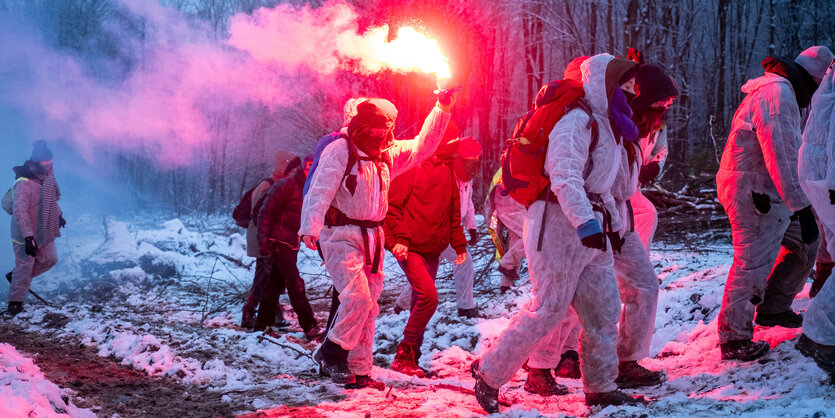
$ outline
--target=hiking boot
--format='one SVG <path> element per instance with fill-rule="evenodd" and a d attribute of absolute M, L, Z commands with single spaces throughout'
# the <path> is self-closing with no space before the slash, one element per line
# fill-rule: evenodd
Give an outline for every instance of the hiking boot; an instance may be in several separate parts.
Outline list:
<path fill-rule="evenodd" d="M 241 322 L 240 327 L 247 330 L 252 330 L 255 328 L 256 324 L 256 318 L 253 316 L 244 315 L 242 318 Z"/>
<path fill-rule="evenodd" d="M 8 272 L 5 276 L 8 282 L 11 284 L 12 280 L 13 270 L 9 272 Z"/>
<path fill-rule="evenodd" d="M 283 311 L 281 307 L 277 307 L 276 313 L 274 321 L 273 327 L 278 328 L 286 328 L 290 326 L 291 325 L 289 321 L 287 321 L 284 317 Z"/>
<path fill-rule="evenodd" d="M 619 388 L 634 388 L 648 386 L 654 386 L 659 385 L 666 380 L 666 374 L 662 371 L 652 371 L 645 368 L 636 361 L 620 361 L 618 368 L 619 372 L 615 382 Z"/>
<path fill-rule="evenodd" d="M 722 360 L 734 360 L 751 361 L 759 358 L 767 354 L 770 349 L 768 342 L 760 341 L 755 342 L 750 340 L 732 340 L 720 345 L 721 355 Z"/>
<path fill-rule="evenodd" d="M 600 406 L 604 407 L 612 405 L 614 406 L 621 405 L 631 405 L 646 404 L 648 403 L 647 399 L 642 396 L 634 397 L 618 390 L 600 393 L 586 393 L 585 398 L 585 402 L 587 406 Z"/>
<path fill-rule="evenodd" d="M 502 286 L 501 285 L 499 289 L 501 294 L 504 294 L 510 290 L 510 287 Z"/>
<path fill-rule="evenodd" d="M 816 263 L 816 266 L 814 276 L 814 280 L 809 293 L 810 298 L 815 297 L 819 292 L 824 284 L 831 274 L 834 266 L 835 268 L 835 263 Z"/>
<path fill-rule="evenodd" d="M 519 279 L 520 278 L 518 272 L 500 265 L 498 268 L 499 271 L 503 276 L 506 280 L 512 283 Z"/>
<path fill-rule="evenodd" d="M 805 334 L 801 334 L 796 344 L 796 348 L 805 356 L 812 358 L 820 368 L 829 374 L 831 380 L 835 381 L 835 346 L 820 344 L 808 338 Z"/>
<path fill-rule="evenodd" d="M 474 393 L 478 403 L 486 412 L 491 414 L 500 412 L 498 398 L 499 390 L 491 387 L 482 379 L 478 373 L 479 360 L 475 360 L 471 366 L 471 372 L 475 380 Z"/>
<path fill-rule="evenodd" d="M 416 351 L 416 347 L 414 343 L 409 343 L 404 341 L 399 344 L 393 361 L 391 364 L 391 369 L 404 374 L 412 376 L 416 376 L 421 378 L 425 377 L 425 372 L 417 365 L 415 351 Z"/>
<path fill-rule="evenodd" d="M 802 316 L 790 310 L 779 313 L 771 314 L 757 312 L 755 323 L 759 325 L 768 327 L 779 326 L 787 328 L 802 328 Z"/>
<path fill-rule="evenodd" d="M 466 318 L 470 319 L 479 318 L 481 317 L 479 312 L 477 308 L 463 309 L 458 308 L 458 316 L 462 318 Z"/>
<path fill-rule="evenodd" d="M 529 368 L 528 375 L 524 388 L 527 392 L 544 396 L 564 395 L 569 392 L 566 387 L 557 383 L 554 378 L 551 372 L 551 369 L 545 369 Z"/>
<path fill-rule="evenodd" d="M 580 379 L 581 375 L 578 351 L 570 350 L 562 354 L 560 361 L 554 371 L 555 376 L 557 377 L 573 379 Z"/>
<path fill-rule="evenodd" d="M 314 359 L 320 366 L 320 374 L 331 377 L 335 384 L 347 384 L 354 383 L 356 379 L 355 375 L 348 369 L 347 360 L 348 351 L 344 349 L 337 344 L 332 342 L 326 338 L 321 346 L 314 354 Z"/>
<path fill-rule="evenodd" d="M 367 375 L 355 375 L 355 382 L 344 385 L 346 389 L 357 389 L 372 388 L 381 391 L 385 389 L 386 385 L 382 382 L 373 379 Z"/>
<path fill-rule="evenodd" d="M 315 326 L 310 329 L 304 332 L 305 338 L 308 341 L 319 339 L 322 337 L 322 333 L 321 329 L 317 326 Z"/>
<path fill-rule="evenodd" d="M 395 314 L 399 314 L 405 310 L 405 309 L 396 304 L 395 304 L 394 308 L 394 312 Z"/>
<path fill-rule="evenodd" d="M 10 319 L 15 317 L 15 316 L 23 311 L 23 302 L 9 302 L 7 310 L 2 313 L 3 316 Z"/>

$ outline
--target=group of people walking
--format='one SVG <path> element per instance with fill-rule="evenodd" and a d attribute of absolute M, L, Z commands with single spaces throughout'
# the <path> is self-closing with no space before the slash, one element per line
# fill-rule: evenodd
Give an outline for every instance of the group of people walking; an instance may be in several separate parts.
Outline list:
<path fill-rule="evenodd" d="M 499 412 L 498 390 L 522 368 L 527 370 L 526 390 L 546 397 L 569 393 L 553 376 L 581 378 L 587 406 L 606 406 L 647 402 L 619 390 L 664 384 L 666 372 L 644 368 L 639 362 L 650 355 L 660 284 L 648 255 L 658 220 L 656 210 L 640 189 L 661 174 L 667 153 L 666 114 L 679 92 L 662 65 L 644 62 L 640 53 L 631 49 L 628 59 L 605 54 L 573 59 L 561 80 L 543 86 L 531 108 L 516 128 L 485 201 L 487 226 L 497 245 L 502 293 L 518 284 L 521 260 L 526 258 L 533 298 L 516 314 L 502 333 L 471 365 L 476 400 L 488 412 Z M 349 388 L 381 387 L 370 375 L 386 249 L 396 258 L 409 283 L 397 300 L 396 312 L 410 311 L 391 369 L 423 378 L 433 375 L 418 365 L 425 331 L 439 304 L 435 281 L 441 259 L 453 262 L 458 313 L 463 319 L 480 316 L 473 300 L 473 265 L 467 247 L 478 242 L 471 183 L 478 170 L 482 147 L 474 138 L 462 136 L 451 118 L 458 92 L 441 94 L 415 139 L 394 138 L 397 110 L 391 102 L 377 98 L 350 99 L 345 105 L 345 126 L 321 139 L 314 153 L 303 158 L 283 150 L 275 154 L 274 173 L 245 195 L 238 224 L 247 227 L 248 254 L 256 257 L 255 278 L 243 310 L 242 327 L 258 329 L 286 325 L 277 299 L 285 288 L 306 337 L 323 341 L 314 355 L 324 375 Z M 796 347 L 835 374 L 835 283 L 825 282 L 803 318 L 790 307 L 814 267 L 820 240 L 818 222 L 831 238 L 835 220 L 835 78 L 832 51 L 817 45 L 802 52 L 795 60 L 768 56 L 762 63 L 765 73 L 741 86 L 745 97 L 735 113 L 717 176 L 718 197 L 730 220 L 735 251 L 717 323 L 723 360 L 751 361 L 766 355 L 770 345 L 753 339 L 753 324 L 804 329 Z M 51 171 L 51 152 L 39 141 L 29 161 L 19 168 L 10 201 L 16 269 L 7 275 L 12 285 L 7 316 L 20 312 L 31 279 L 55 264 L 54 238 L 65 223 L 56 202 L 60 194 Z M 323 333 L 312 311 L 296 262 L 301 243 L 318 252 L 333 283 L 331 315 Z M 518 181 L 512 146 L 542 145 L 536 174 L 542 187 L 525 200 L 521 193 L 533 183 Z"/>

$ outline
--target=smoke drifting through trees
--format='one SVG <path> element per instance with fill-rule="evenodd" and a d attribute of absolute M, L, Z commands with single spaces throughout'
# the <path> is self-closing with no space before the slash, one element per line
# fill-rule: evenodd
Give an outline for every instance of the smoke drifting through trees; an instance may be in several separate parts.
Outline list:
<path fill-rule="evenodd" d="M 480 138 L 485 148 L 482 183 L 490 179 L 506 136 L 540 84 L 561 77 L 565 64 L 575 56 L 607 52 L 624 55 L 628 45 L 643 50 L 648 62 L 662 63 L 676 79 L 682 94 L 670 113 L 671 163 L 665 181 L 681 181 L 681 175 L 715 168 L 713 137 L 723 145 L 727 122 L 740 98 L 739 88 L 746 79 L 760 74 L 759 61 L 769 53 L 792 57 L 811 44 L 831 45 L 835 27 L 835 11 L 825 0 L 701 1 L 662 2 L 657 0 L 527 1 L 395 0 L 314 3 L 232 0 L 123 1 L 107 0 L 0 1 L 0 45 L 4 45 L 0 69 L 0 106 L 25 116 L 32 138 L 13 144 L 14 149 L 25 147 L 35 138 L 70 140 L 91 164 L 129 188 L 122 188 L 125 200 L 138 201 L 140 207 L 201 213 L 225 211 L 256 180 L 270 174 L 270 155 L 280 147 L 307 154 L 320 136 L 340 126 L 343 100 L 355 95 L 373 95 L 389 98 L 402 110 L 397 129 L 404 135 L 414 134 L 432 103 L 433 77 L 374 72 L 376 67 L 356 65 L 363 57 L 350 47 L 364 41 L 373 28 L 388 24 L 394 29 L 418 22 L 440 41 L 451 62 L 454 77 L 466 88 L 456 118 L 464 133 Z"/>

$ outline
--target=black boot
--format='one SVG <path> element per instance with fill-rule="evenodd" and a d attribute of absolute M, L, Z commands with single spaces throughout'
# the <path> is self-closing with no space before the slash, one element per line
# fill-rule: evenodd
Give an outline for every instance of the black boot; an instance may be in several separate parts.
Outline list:
<path fill-rule="evenodd" d="M 459 317 L 471 319 L 480 317 L 480 314 L 477 308 L 463 309 L 458 308 L 458 315 Z"/>
<path fill-rule="evenodd" d="M 13 273 L 13 269 L 12 271 L 8 272 L 5 276 L 8 282 L 11 284 L 12 280 Z"/>
<path fill-rule="evenodd" d="M 486 412 L 491 414 L 500 412 L 498 398 L 499 390 L 491 387 L 482 379 L 478 373 L 479 363 L 478 359 L 471 364 L 471 372 L 475 380 L 474 393 L 479 404 Z"/>
<path fill-rule="evenodd" d="M 241 328 L 248 330 L 252 330 L 255 328 L 256 324 L 256 318 L 252 315 L 248 315 L 244 314 L 242 317 L 241 324 L 240 323 Z"/>
<path fill-rule="evenodd" d="M 320 374 L 330 376 L 335 383 L 342 384 L 354 383 L 356 380 L 355 376 L 349 369 L 347 364 L 348 350 L 343 349 L 342 347 L 326 338 L 323 343 L 314 355 L 314 360 L 320 365 Z"/>
<path fill-rule="evenodd" d="M 770 349 L 768 342 L 760 341 L 755 342 L 750 340 L 732 340 L 720 345 L 721 357 L 724 360 L 734 360 L 751 361 L 759 358 L 767 354 Z"/>
<path fill-rule="evenodd" d="M 287 328 L 292 324 L 284 318 L 283 310 L 280 305 L 277 305 L 276 313 L 273 326 L 276 328 Z"/>
<path fill-rule="evenodd" d="M 636 361 L 623 361 L 619 363 L 619 373 L 615 382 L 619 388 L 634 388 L 648 386 L 654 386 L 659 385 L 666 380 L 666 374 L 662 371 L 652 371 L 645 368 Z"/>
<path fill-rule="evenodd" d="M 755 323 L 762 326 L 766 326 L 770 327 L 775 326 L 779 326 L 787 328 L 802 328 L 802 316 L 790 310 L 786 311 L 774 314 L 770 314 L 759 312 L 758 311 L 755 319 Z"/>
<path fill-rule="evenodd" d="M 819 367 L 830 375 L 830 379 L 835 383 L 835 346 L 820 344 L 808 338 L 805 334 L 801 334 L 796 344 L 796 348 L 804 355 L 813 359 Z"/>
<path fill-rule="evenodd" d="M 809 293 L 809 297 L 815 297 L 819 292 L 824 284 L 831 274 L 835 263 L 816 263 L 816 266 L 814 276 L 814 280 Z"/>
<path fill-rule="evenodd" d="M 602 406 L 604 407 L 612 405 L 627 405 L 648 404 L 647 400 L 642 396 L 634 397 L 618 390 L 615 390 L 610 392 L 596 393 L 587 393 L 586 396 L 585 402 L 587 406 Z"/>
<path fill-rule="evenodd" d="M 7 310 L 3 312 L 2 316 L 9 318 L 13 318 L 18 314 L 23 311 L 23 302 L 9 302 Z"/>
<path fill-rule="evenodd" d="M 528 371 L 528 376 L 524 388 L 528 392 L 544 396 L 564 395 L 569 392 L 566 387 L 557 383 L 554 378 L 551 372 L 551 369 L 542 369 L 530 368 Z"/>
<path fill-rule="evenodd" d="M 386 387 L 384 383 L 373 379 L 367 375 L 356 375 L 354 383 L 350 383 L 345 385 L 345 389 L 358 389 L 371 388 L 383 391 Z"/>
<path fill-rule="evenodd" d="M 554 370 L 556 377 L 575 379 L 581 379 L 581 373 L 579 365 L 579 356 L 577 352 L 578 351 L 570 350 L 562 354 L 560 361 Z"/>

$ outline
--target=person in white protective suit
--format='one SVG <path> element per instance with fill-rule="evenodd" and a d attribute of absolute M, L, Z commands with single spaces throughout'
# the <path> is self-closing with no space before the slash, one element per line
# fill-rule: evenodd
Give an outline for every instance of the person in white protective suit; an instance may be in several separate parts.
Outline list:
<path fill-rule="evenodd" d="M 824 77 L 820 87 L 813 97 L 810 111 L 803 137 L 803 143 L 800 149 L 799 166 L 800 183 L 816 212 L 823 227 L 824 234 L 830 236 L 828 250 L 831 255 L 835 249 L 832 238 L 835 225 L 835 63 L 832 63 Z M 830 375 L 831 381 L 835 383 L 835 282 L 828 280 L 811 302 L 803 318 L 803 331 L 796 345 L 802 353 L 814 359 L 816 363 Z"/>
<path fill-rule="evenodd" d="M 307 248 L 314 249 L 321 248 L 326 268 L 339 295 L 339 306 L 332 324 L 323 343 L 314 355 L 322 373 L 327 374 L 337 383 L 376 387 L 377 383 L 370 378 L 375 330 L 375 319 L 379 310 L 377 302 L 383 287 L 383 234 L 381 226 L 388 208 L 387 199 L 390 180 L 416 166 L 434 153 L 442 138 L 450 118 L 450 112 L 457 94 L 442 98 L 426 119 L 417 138 L 412 141 L 394 141 L 393 132 L 398 111 L 392 103 L 383 99 L 369 99 L 358 104 L 357 112 L 349 124 L 347 134 L 323 149 L 319 165 L 313 175 L 308 193 L 304 196 L 300 234 Z"/>
<path fill-rule="evenodd" d="M 806 281 L 815 262 L 819 236 L 814 213 L 798 178 L 798 151 L 801 144 L 801 109 L 807 107 L 828 63 L 833 59 L 829 49 L 816 47 L 805 50 L 794 62 L 785 58 L 768 57 L 761 62 L 766 74 L 743 84 L 742 91 L 746 95 L 733 117 L 729 137 L 724 149 L 717 177 L 718 198 L 730 220 L 734 253 L 733 264 L 728 275 L 718 319 L 718 329 L 722 359 L 754 360 L 766 354 L 770 345 L 764 341 L 753 342 L 753 321 L 762 326 L 802 327 L 802 318 L 791 310 L 791 303 Z"/>
<path fill-rule="evenodd" d="M 460 140 L 453 162 L 453 169 L 458 187 L 461 206 L 461 223 L 469 235 L 468 245 L 473 247 L 478 241 L 477 223 L 474 206 L 472 202 L 473 184 L 473 179 L 478 170 L 480 156 L 482 152 L 480 143 L 472 137 L 467 137 Z M 475 305 L 473 294 L 473 289 L 475 274 L 472 258 L 468 255 L 463 263 L 459 264 L 454 263 L 458 255 L 450 244 L 441 255 L 442 259 L 453 264 L 453 277 L 456 296 L 456 304 L 459 317 L 466 318 L 475 318 L 479 316 L 479 312 Z M 412 296 L 412 288 L 408 283 L 402 290 L 395 303 L 395 314 L 410 309 Z"/>
<path fill-rule="evenodd" d="M 521 263 L 525 256 L 525 252 L 522 237 L 524 221 L 527 209 L 508 195 L 501 194 L 504 189 L 501 185 L 497 185 L 491 194 L 491 203 L 498 219 L 508 229 L 508 239 L 507 248 L 499 263 L 498 269 L 501 274 L 500 292 L 504 293 L 512 287 L 520 277 L 519 272 Z"/>
<path fill-rule="evenodd" d="M 572 109 L 559 120 L 550 133 L 544 168 L 551 183 L 547 199 L 534 202 L 528 210 L 523 235 L 534 296 L 511 321 L 498 339 L 471 367 L 475 380 L 475 395 L 480 405 L 489 413 L 499 412 L 498 389 L 512 378 L 527 359 L 532 372 L 536 367 L 533 355 L 538 347 L 550 338 L 570 307 L 574 307 L 583 325 L 580 341 L 584 390 L 587 405 L 616 405 L 641 401 L 618 390 L 615 383 L 618 367 L 616 346 L 618 313 L 620 306 L 612 255 L 607 244 L 606 232 L 618 231 L 620 218 L 610 193 L 620 159 L 620 149 L 610 123 L 609 102 L 623 82 L 621 77 L 635 69 L 636 63 L 601 53 L 581 64 L 582 77 L 585 99 L 590 105 L 593 118 L 581 108 Z M 551 393 L 568 391 L 554 382 Z M 596 145 L 592 148 L 595 124 L 599 132 Z M 538 376 L 543 384 L 548 376 L 553 380 L 549 370 L 548 375 Z M 541 250 L 537 250 L 540 237 L 542 241 Z"/>
<path fill-rule="evenodd" d="M 666 379 L 663 371 L 650 371 L 637 362 L 648 357 L 654 329 L 659 289 L 657 276 L 654 271 L 647 248 L 637 230 L 631 199 L 638 194 L 640 176 L 647 172 L 642 154 L 646 141 L 640 141 L 652 136 L 663 124 L 663 119 L 677 92 L 673 83 L 660 66 L 653 64 L 645 64 L 638 69 L 635 85 L 636 93 L 630 103 L 633 113 L 632 117 L 638 129 L 636 138 L 623 134 L 620 166 L 611 192 L 617 203 L 624 227 L 622 234 L 612 237 L 615 272 L 617 276 L 620 298 L 623 304 L 619 326 L 617 345 L 619 359 L 617 385 L 622 388 L 630 388 L 658 385 Z M 563 321 L 578 320 L 577 315 L 570 315 Z M 658 173 L 657 168 L 651 168 L 652 178 Z M 562 329 L 571 329 L 571 324 L 564 324 Z M 562 347 L 567 343 L 560 341 L 555 346 Z"/>

